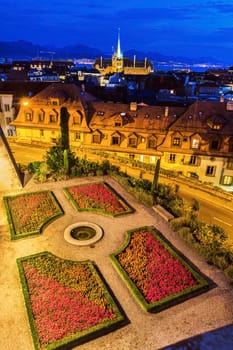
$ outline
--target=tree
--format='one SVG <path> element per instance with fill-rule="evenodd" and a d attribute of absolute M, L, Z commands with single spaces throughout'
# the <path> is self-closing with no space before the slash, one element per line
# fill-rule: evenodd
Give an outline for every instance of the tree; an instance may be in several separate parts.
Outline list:
<path fill-rule="evenodd" d="M 151 188 L 151 192 L 154 193 L 154 191 L 158 189 L 158 181 L 160 169 L 160 164 L 161 160 L 160 157 L 157 161 L 155 169 L 154 176 Z"/>
<path fill-rule="evenodd" d="M 68 127 L 69 120 L 69 116 L 70 116 L 68 112 L 66 107 L 62 107 L 60 111 L 60 120 L 61 138 L 61 145 L 63 152 L 66 148 L 68 151 L 69 147 L 69 125 Z"/>

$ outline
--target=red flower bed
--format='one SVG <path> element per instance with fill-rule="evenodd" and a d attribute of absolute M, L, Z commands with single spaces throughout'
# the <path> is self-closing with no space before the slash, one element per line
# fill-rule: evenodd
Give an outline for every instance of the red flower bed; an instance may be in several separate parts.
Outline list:
<path fill-rule="evenodd" d="M 198 274 L 194 272 L 191 268 L 189 269 L 187 263 L 183 263 L 176 253 L 171 250 L 171 248 L 167 248 L 163 241 L 156 236 L 156 232 L 150 228 L 143 228 L 131 232 L 129 243 L 120 253 L 112 255 L 113 261 L 117 261 L 121 268 L 126 272 L 128 277 L 138 289 L 148 305 L 159 302 L 170 296 L 174 296 L 183 291 L 194 289 L 199 287 L 199 278 L 197 279 Z"/>
<path fill-rule="evenodd" d="M 82 263 L 65 260 L 60 259 L 47 253 L 42 254 L 27 258 L 21 259 L 20 270 L 23 276 L 23 283 L 25 282 L 30 305 L 29 313 L 32 317 L 32 329 L 36 331 L 37 336 L 34 340 L 35 344 L 39 349 L 43 349 L 47 346 L 63 339 L 69 337 L 73 338 L 81 336 L 83 332 L 96 326 L 101 326 L 106 327 L 106 321 L 115 322 L 121 320 L 120 314 L 104 286 L 93 265 L 89 262 Z"/>
<path fill-rule="evenodd" d="M 5 203 L 8 213 L 8 218 L 14 229 L 12 233 L 17 236 L 26 234 L 31 233 L 38 233 L 43 224 L 48 221 L 52 218 L 58 216 L 62 214 L 62 211 L 58 204 L 53 195 L 50 191 L 45 191 L 41 192 L 30 193 L 14 196 L 4 198 Z"/>
<path fill-rule="evenodd" d="M 77 186 L 70 187 L 65 189 L 66 193 L 72 198 L 75 203 L 78 210 L 87 209 L 85 210 L 91 209 L 95 209 L 99 211 L 113 215 L 124 213 L 130 210 L 123 201 L 119 199 L 117 195 L 113 192 L 107 184 L 103 183 L 90 183 L 85 185 Z"/>

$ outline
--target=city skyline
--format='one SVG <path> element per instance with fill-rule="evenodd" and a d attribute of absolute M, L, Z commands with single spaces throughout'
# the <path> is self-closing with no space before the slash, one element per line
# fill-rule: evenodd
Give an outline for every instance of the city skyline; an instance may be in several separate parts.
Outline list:
<path fill-rule="evenodd" d="M 189 0 L 185 1 L 180 0 L 163 3 L 162 1 L 131 1 L 125 2 L 121 0 L 117 2 L 109 1 L 105 5 L 99 0 L 84 2 L 85 1 L 63 0 L 42 0 L 37 8 L 33 0 L 2 0 L 0 4 L 1 20 L 1 28 L 0 41 L 10 41 L 25 40 L 41 45 L 45 45 L 53 48 L 78 44 L 86 45 L 100 50 L 108 54 L 116 49 L 117 41 L 118 27 L 121 31 L 121 40 L 122 52 L 132 49 L 148 52 L 158 52 L 164 55 L 170 55 L 176 57 L 180 56 L 197 59 L 209 57 L 230 64 L 233 60 L 233 26 L 232 22 L 233 6 L 231 0 L 217 1 L 209 1 Z"/>

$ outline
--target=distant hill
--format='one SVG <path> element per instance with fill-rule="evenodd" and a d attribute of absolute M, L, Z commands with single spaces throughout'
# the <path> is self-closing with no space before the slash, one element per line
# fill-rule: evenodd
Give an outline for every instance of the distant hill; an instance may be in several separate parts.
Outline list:
<path fill-rule="evenodd" d="M 106 54 L 101 50 L 78 43 L 60 48 L 48 47 L 35 44 L 24 40 L 14 41 L 10 42 L 6 41 L 0 41 L 0 58 L 21 59 L 28 59 L 35 58 L 50 59 L 51 57 L 54 59 L 74 59 L 85 58 L 94 59 L 101 56 L 106 57 L 111 57 L 111 53 Z M 163 55 L 158 52 L 152 52 L 154 51 L 147 52 L 139 51 L 131 49 L 131 50 L 124 51 L 124 56 L 132 58 L 135 54 L 137 59 L 142 60 L 146 57 L 150 60 L 154 61 L 190 63 L 191 64 L 203 62 L 216 63 L 214 59 L 209 57 L 205 57 L 198 59 L 193 59 L 185 57 L 181 57 L 167 56 Z"/>

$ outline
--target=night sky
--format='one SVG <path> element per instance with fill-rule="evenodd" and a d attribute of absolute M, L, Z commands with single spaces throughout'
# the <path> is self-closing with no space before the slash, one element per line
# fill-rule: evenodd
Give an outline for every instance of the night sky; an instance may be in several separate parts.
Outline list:
<path fill-rule="evenodd" d="M 211 57 L 233 64 L 233 0 L 218 1 L 192 0 L 144 0 L 118 0 L 114 1 L 92 0 L 0 0 L 0 7 L 1 20 L 0 25 L 0 41 L 26 40 L 38 44 L 60 47 L 79 43 L 99 49 L 110 55 L 117 44 L 117 33 L 119 27 L 121 34 L 121 44 L 123 53 L 130 48 L 147 52 L 152 51 L 167 55 L 199 58 L 204 57 Z"/>

